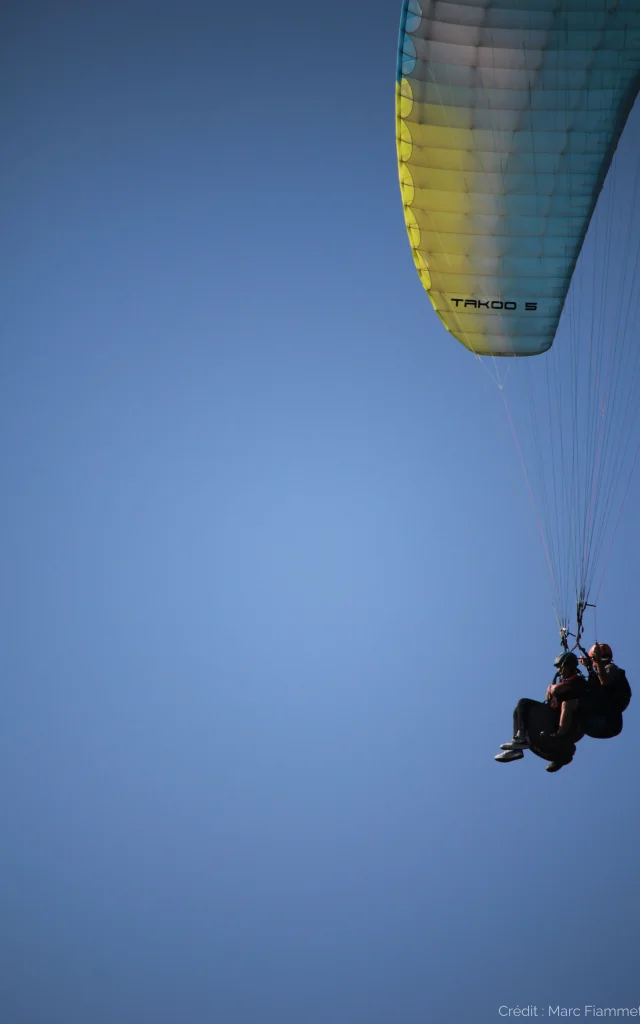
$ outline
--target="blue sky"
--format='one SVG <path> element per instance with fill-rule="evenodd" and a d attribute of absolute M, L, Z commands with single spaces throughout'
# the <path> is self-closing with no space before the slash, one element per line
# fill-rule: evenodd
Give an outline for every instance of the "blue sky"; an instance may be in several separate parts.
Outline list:
<path fill-rule="evenodd" d="M 573 765 L 552 777 L 533 756 L 508 767 L 493 762 L 518 697 L 542 695 L 559 645 L 539 542 L 503 408 L 488 374 L 437 323 L 411 263 L 397 184 L 393 100 L 399 4 L 343 5 L 154 3 L 23 3 L 5 5 L 1 48 L 3 307 L 1 416 L 4 664 L 1 868 L 4 888 L 0 1001 L 7 1024 L 254 1024 L 402 1024 L 498 1021 L 500 1006 L 638 1006 L 637 715 L 632 703 L 622 736 L 611 743 L 584 740 Z M 639 491 L 634 479 L 598 608 L 598 629 L 634 682 Z"/>

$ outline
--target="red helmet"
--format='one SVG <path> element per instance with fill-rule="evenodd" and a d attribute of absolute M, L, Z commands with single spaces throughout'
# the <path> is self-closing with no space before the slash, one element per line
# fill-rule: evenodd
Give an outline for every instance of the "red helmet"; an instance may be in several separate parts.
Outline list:
<path fill-rule="evenodd" d="M 592 659 L 596 652 L 596 648 L 599 648 L 600 654 L 601 659 L 611 661 L 613 656 L 611 648 L 608 644 L 604 643 L 595 644 L 589 651 L 589 655 Z"/>

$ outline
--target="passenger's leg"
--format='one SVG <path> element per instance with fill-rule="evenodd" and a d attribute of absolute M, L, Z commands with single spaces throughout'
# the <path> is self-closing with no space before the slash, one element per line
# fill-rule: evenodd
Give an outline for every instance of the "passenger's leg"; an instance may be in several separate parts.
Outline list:
<path fill-rule="evenodd" d="M 532 706 L 540 702 L 528 698 L 524 698 L 519 701 L 514 710 L 513 718 L 514 740 L 521 740 L 526 741 L 527 737 L 527 733 L 528 717 Z"/>

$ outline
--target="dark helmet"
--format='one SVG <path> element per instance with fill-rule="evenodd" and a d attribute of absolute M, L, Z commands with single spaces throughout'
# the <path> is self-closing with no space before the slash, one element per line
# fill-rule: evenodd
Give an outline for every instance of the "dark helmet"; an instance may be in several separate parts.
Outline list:
<path fill-rule="evenodd" d="M 566 668 L 570 670 L 577 670 L 578 666 L 578 657 L 572 652 L 564 651 L 554 659 L 554 666 L 559 669 Z"/>

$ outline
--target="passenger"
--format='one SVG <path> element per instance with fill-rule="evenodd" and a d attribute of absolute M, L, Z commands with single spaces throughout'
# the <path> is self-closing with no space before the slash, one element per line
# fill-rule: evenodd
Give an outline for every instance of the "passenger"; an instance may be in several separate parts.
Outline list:
<path fill-rule="evenodd" d="M 586 691 L 586 680 L 578 670 L 578 660 L 575 654 L 565 651 L 555 659 L 556 675 L 546 694 L 546 703 L 526 698 L 521 699 L 514 710 L 514 731 L 512 740 L 501 745 L 501 753 L 495 756 L 496 761 L 505 763 L 521 759 L 529 746 L 528 723 L 533 708 L 552 708 L 554 712 L 553 719 L 556 728 L 546 735 L 542 732 L 539 739 L 546 739 L 552 749 L 557 748 L 557 756 L 547 767 L 547 771 L 554 773 L 572 760 L 575 746 L 570 740 L 570 734 L 575 721 L 578 702 Z M 559 675 L 560 681 L 556 681 Z"/>

